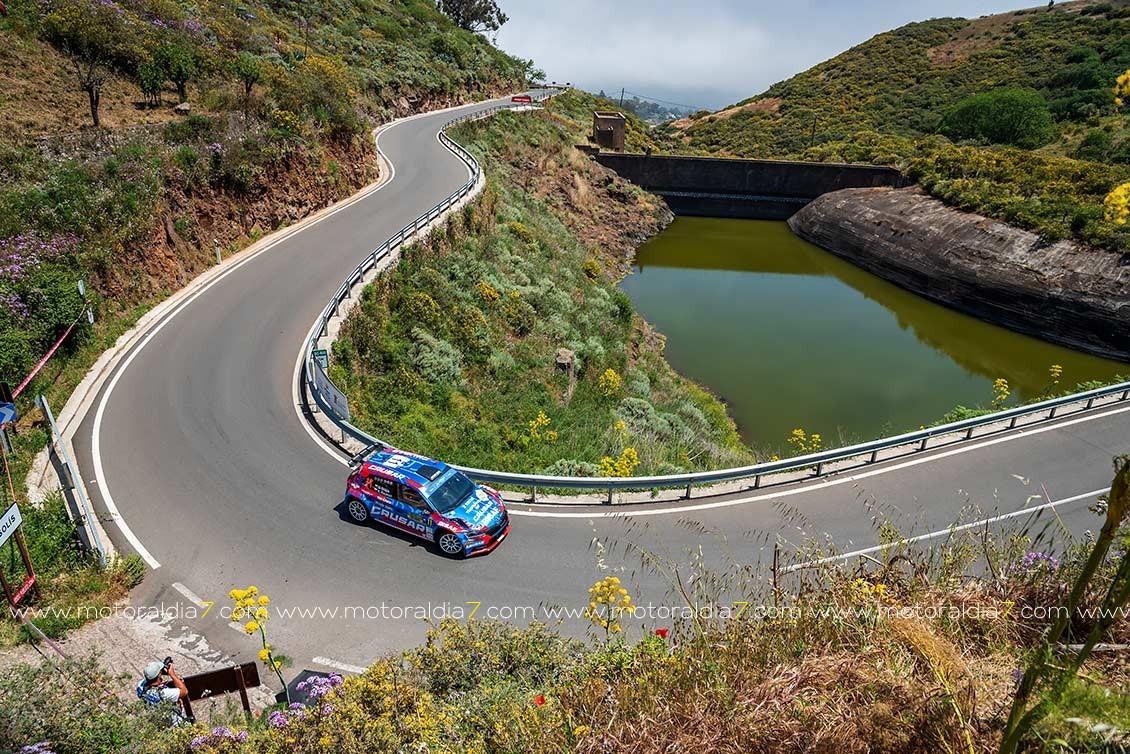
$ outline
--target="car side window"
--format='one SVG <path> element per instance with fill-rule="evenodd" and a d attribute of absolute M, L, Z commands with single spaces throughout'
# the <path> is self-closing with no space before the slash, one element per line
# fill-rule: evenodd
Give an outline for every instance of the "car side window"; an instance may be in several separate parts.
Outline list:
<path fill-rule="evenodd" d="M 377 476 L 371 476 L 366 479 L 366 487 L 373 492 L 389 497 L 391 497 L 393 493 L 392 487 L 393 483 Z"/>
<path fill-rule="evenodd" d="M 401 502 L 421 510 L 428 510 L 427 505 L 418 491 L 404 484 L 399 484 L 400 493 L 399 498 Z"/>

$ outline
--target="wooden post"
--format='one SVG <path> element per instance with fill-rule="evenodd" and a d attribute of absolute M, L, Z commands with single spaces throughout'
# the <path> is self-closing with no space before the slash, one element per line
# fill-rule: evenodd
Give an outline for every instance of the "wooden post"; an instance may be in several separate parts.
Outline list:
<path fill-rule="evenodd" d="M 12 593 L 7 580 L 3 572 L 3 568 L 0 568 L 0 585 L 3 589 L 7 603 L 12 610 L 15 610 L 15 605 L 12 599 Z"/>
<path fill-rule="evenodd" d="M 247 693 L 246 683 L 243 674 L 242 667 L 237 665 L 235 671 L 239 686 L 239 690 L 241 702 L 245 714 L 250 715 L 251 711 L 249 700 Z"/>

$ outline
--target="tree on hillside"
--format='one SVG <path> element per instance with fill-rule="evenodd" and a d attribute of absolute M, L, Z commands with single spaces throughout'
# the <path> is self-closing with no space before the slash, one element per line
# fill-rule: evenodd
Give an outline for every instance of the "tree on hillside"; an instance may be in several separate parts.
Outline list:
<path fill-rule="evenodd" d="M 87 94 L 92 125 L 100 127 L 100 95 L 108 77 L 108 68 L 121 41 L 119 25 L 122 17 L 121 9 L 111 0 L 105 3 L 93 3 L 70 0 L 55 7 L 44 19 L 44 30 L 48 39 L 61 49 L 71 63 L 76 82 L 80 90 Z"/>
<path fill-rule="evenodd" d="M 146 105 L 152 107 L 160 106 L 162 102 L 161 94 L 167 78 L 166 73 L 159 63 L 151 59 L 146 59 L 137 66 L 137 75 L 139 87 L 145 97 Z"/>
<path fill-rule="evenodd" d="M 943 118 L 938 129 L 941 133 L 955 141 L 972 140 L 1034 149 L 1048 142 L 1054 132 L 1054 122 L 1047 102 L 1041 94 L 1033 90 L 1013 88 L 998 88 L 972 96 L 958 103 Z"/>
<path fill-rule="evenodd" d="M 191 46 L 179 40 L 175 40 L 160 45 L 155 52 L 155 59 L 177 88 L 180 103 L 187 102 L 187 82 L 197 73 L 197 65 L 194 50 Z"/>
<path fill-rule="evenodd" d="M 247 51 L 241 51 L 233 60 L 231 64 L 231 71 L 244 87 L 244 95 L 245 99 L 250 97 L 254 84 L 258 83 L 262 76 L 262 66 L 259 57 Z"/>
<path fill-rule="evenodd" d="M 477 32 L 496 31 L 509 19 L 495 0 L 437 0 L 437 9 L 449 17 L 458 26 L 468 31 Z"/>

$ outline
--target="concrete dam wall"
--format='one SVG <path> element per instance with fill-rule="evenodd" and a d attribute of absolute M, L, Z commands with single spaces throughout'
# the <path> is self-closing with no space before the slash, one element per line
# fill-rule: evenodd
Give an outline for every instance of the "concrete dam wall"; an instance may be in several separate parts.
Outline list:
<path fill-rule="evenodd" d="M 600 153 L 594 156 L 598 162 L 639 186 L 664 198 L 675 214 L 684 215 L 782 220 L 787 219 L 811 201 L 828 192 L 849 188 L 903 187 L 910 184 L 897 170 L 887 167 L 787 161 Z"/>
<path fill-rule="evenodd" d="M 1120 253 L 1085 247 L 1068 239 L 1048 243 L 1035 234 L 983 216 L 953 209 L 913 188 L 898 190 L 846 190 L 821 196 L 788 221 L 796 235 L 818 245 L 868 271 L 920 295 L 983 320 L 1056 343 L 1120 361 L 1130 361 L 1130 269 Z"/>

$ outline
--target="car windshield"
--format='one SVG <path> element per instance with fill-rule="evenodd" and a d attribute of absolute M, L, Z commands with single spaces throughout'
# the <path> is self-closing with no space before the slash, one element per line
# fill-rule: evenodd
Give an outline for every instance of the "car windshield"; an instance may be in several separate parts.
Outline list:
<path fill-rule="evenodd" d="M 428 500 L 439 513 L 446 514 L 452 511 L 474 491 L 474 484 L 469 478 L 460 472 L 454 470 L 450 475 L 428 494 Z"/>

